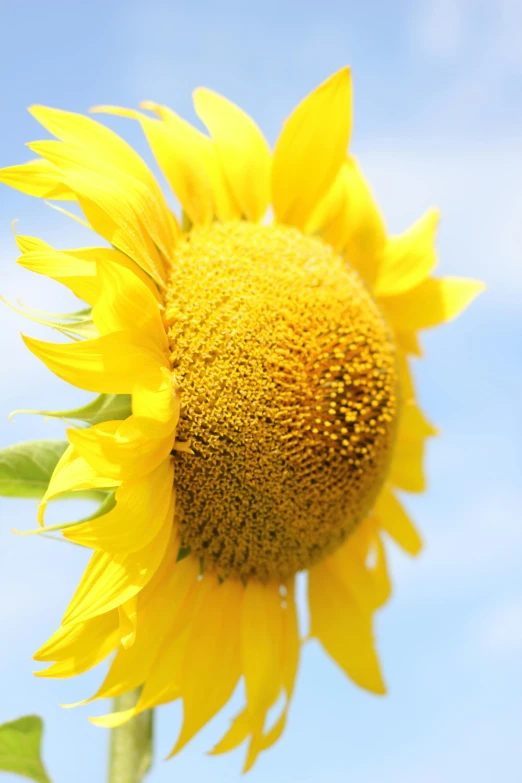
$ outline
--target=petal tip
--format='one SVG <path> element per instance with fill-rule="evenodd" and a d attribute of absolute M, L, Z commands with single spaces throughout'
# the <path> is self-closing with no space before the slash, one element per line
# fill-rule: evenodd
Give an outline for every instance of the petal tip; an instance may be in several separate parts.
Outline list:
<path fill-rule="evenodd" d="M 31 104 L 31 105 L 27 107 L 27 111 L 34 117 L 36 118 L 38 113 L 43 109 L 46 107 L 40 104 Z"/>
<path fill-rule="evenodd" d="M 347 64 L 333 73 L 325 80 L 324 85 L 341 85 L 348 86 L 351 82 L 351 69 Z"/>

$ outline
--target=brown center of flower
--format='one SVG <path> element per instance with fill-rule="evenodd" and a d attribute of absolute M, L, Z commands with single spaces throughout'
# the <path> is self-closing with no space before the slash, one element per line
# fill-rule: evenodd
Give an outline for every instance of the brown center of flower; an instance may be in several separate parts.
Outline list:
<path fill-rule="evenodd" d="M 261 579 L 284 578 L 310 566 L 335 549 L 367 514 L 384 481 L 394 439 L 397 404 L 397 380 L 394 345 L 387 325 L 360 277 L 329 246 L 292 228 L 235 223 L 193 229 L 178 245 L 172 263 L 166 303 L 172 365 L 182 389 L 182 411 L 177 440 L 189 440 L 193 453 L 175 452 L 175 482 L 182 545 L 201 557 L 206 567 L 215 567 L 221 575 L 255 576 Z"/>

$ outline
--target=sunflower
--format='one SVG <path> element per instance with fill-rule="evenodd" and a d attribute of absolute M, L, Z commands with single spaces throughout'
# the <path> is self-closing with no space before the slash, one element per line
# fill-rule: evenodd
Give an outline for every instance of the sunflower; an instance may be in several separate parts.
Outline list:
<path fill-rule="evenodd" d="M 184 721 L 172 754 L 177 753 L 228 701 L 242 680 L 246 704 L 211 752 L 220 754 L 248 741 L 245 769 L 282 735 L 294 686 L 302 640 L 296 611 L 295 577 L 307 572 L 310 634 L 357 685 L 379 695 L 386 692 L 373 638 L 373 615 L 391 595 L 384 541 L 387 536 L 413 556 L 422 544 L 395 491 L 423 492 L 423 453 L 426 439 L 435 432 L 417 404 L 408 360 L 419 353 L 418 332 L 454 318 L 483 287 L 467 279 L 433 277 L 438 212 L 431 210 L 402 235 L 389 236 L 357 162 L 347 153 L 352 125 L 350 70 L 335 73 L 301 102 L 285 123 L 272 154 L 255 122 L 229 100 L 205 88 L 194 91 L 195 110 L 210 134 L 203 134 L 164 106 L 146 101 L 143 112 L 106 106 L 94 110 L 138 120 L 183 213 L 178 222 L 147 165 L 118 135 L 90 117 L 38 106 L 30 108 L 34 117 L 58 139 L 28 144 L 38 159 L 0 172 L 3 182 L 36 197 L 77 201 L 88 224 L 109 246 L 58 250 L 33 237 L 17 237 L 23 267 L 61 282 L 91 308 L 87 320 L 62 328 L 75 339 L 58 344 L 23 337 L 29 350 L 60 378 L 81 389 L 106 395 L 131 395 L 132 406 L 125 417 L 67 430 L 69 446 L 57 464 L 38 512 L 42 527 L 47 503 L 61 494 L 93 488 L 107 492 L 106 505 L 89 519 L 59 528 L 65 538 L 94 552 L 57 631 L 34 657 L 52 664 L 39 676 L 71 678 L 116 653 L 94 699 L 114 697 L 141 686 L 140 699 L 131 709 L 92 719 L 111 728 L 154 706 L 181 698 Z M 267 723 L 267 713 L 277 703 L 281 708 L 275 722 Z"/>

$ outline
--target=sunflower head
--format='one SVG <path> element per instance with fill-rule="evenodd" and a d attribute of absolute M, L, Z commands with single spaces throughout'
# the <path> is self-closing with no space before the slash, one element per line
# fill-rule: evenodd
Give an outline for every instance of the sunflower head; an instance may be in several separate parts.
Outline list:
<path fill-rule="evenodd" d="M 382 486 L 392 449 L 397 407 L 397 384 L 394 341 L 382 315 L 357 273 L 328 245 L 293 228 L 257 225 L 242 222 L 219 224 L 195 229 L 176 247 L 166 297 L 166 311 L 172 367 L 182 389 L 182 409 L 177 438 L 190 442 L 191 452 L 176 455 L 175 468 L 181 541 L 223 575 L 236 574 L 244 577 L 285 578 L 307 568 L 335 549 L 365 516 Z"/>
<path fill-rule="evenodd" d="M 391 594 L 384 541 L 386 533 L 411 554 L 419 552 L 421 541 L 395 492 L 424 490 L 423 447 L 434 431 L 417 404 L 409 363 L 420 351 L 418 332 L 455 317 L 482 288 L 474 281 L 434 277 L 437 211 L 430 211 L 402 235 L 389 236 L 366 181 L 348 149 L 351 126 L 351 81 L 345 68 L 314 90 L 288 118 L 272 154 L 256 124 L 238 107 L 208 89 L 195 91 L 195 108 L 209 132 L 203 135 L 168 108 L 148 101 L 141 111 L 99 106 L 98 110 L 137 119 L 181 207 L 181 220 L 170 210 L 148 166 L 120 137 L 92 118 L 37 106 L 31 112 L 58 140 L 29 144 L 39 159 L 0 171 L 0 180 L 33 196 L 70 201 L 82 210 L 84 221 L 105 241 L 94 247 L 57 250 L 36 237 L 17 237 L 23 267 L 63 283 L 89 307 L 53 325 L 74 341 L 57 344 L 24 338 L 30 350 L 61 378 L 101 397 L 73 418 L 98 415 L 92 427 L 68 429 L 69 446 L 57 464 L 39 509 L 42 526 L 47 503 L 63 493 L 93 489 L 108 494 L 100 513 L 61 529 L 65 538 L 93 550 L 92 558 L 56 634 L 34 656 L 52 664 L 40 676 L 71 677 L 116 653 L 95 698 L 121 695 L 142 685 L 140 698 L 132 708 L 93 720 L 114 727 L 145 709 L 180 698 L 185 719 L 174 754 L 227 703 L 241 680 L 246 704 L 213 752 L 226 752 L 249 740 L 245 769 L 282 734 L 294 686 L 301 642 L 294 596 L 294 576 L 307 572 L 310 632 L 356 684 L 378 694 L 385 690 L 375 649 L 373 617 Z M 266 715 L 283 694 L 283 708 L 269 729 Z"/>

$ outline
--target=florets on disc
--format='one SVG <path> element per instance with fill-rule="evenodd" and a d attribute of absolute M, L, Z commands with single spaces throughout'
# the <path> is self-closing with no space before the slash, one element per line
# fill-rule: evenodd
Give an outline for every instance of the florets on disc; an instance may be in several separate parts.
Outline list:
<path fill-rule="evenodd" d="M 397 402 L 395 351 L 387 325 L 358 275 L 330 247 L 291 228 L 235 223 L 195 229 L 179 244 L 172 262 L 166 305 L 172 365 L 182 389 L 182 411 L 177 440 L 189 440 L 193 454 L 177 452 L 175 476 L 182 543 L 224 575 L 256 576 L 262 579 L 286 577 L 310 566 L 338 546 L 368 512 L 381 487 L 393 444 Z"/>

